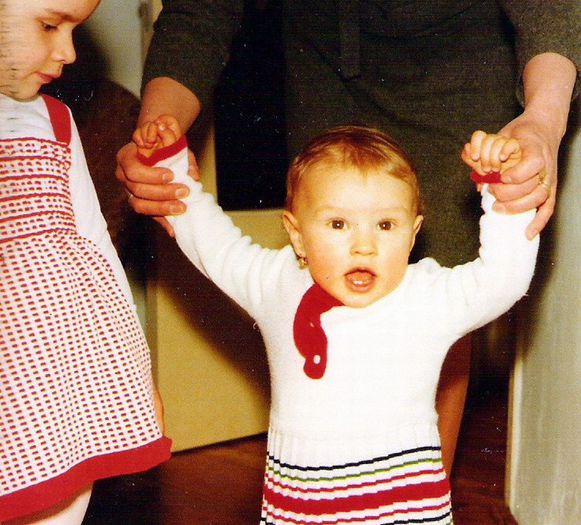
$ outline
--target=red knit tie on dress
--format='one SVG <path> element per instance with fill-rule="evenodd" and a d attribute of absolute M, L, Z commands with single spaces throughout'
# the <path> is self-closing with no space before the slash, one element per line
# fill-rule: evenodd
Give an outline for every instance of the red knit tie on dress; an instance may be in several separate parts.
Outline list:
<path fill-rule="evenodd" d="M 299 351 L 305 359 L 304 371 L 307 376 L 313 379 L 321 379 L 325 372 L 327 361 L 327 339 L 321 324 L 321 315 L 335 306 L 339 306 L 343 304 L 323 290 L 317 283 L 307 290 L 300 303 L 295 316 L 293 328 L 294 340 Z"/>

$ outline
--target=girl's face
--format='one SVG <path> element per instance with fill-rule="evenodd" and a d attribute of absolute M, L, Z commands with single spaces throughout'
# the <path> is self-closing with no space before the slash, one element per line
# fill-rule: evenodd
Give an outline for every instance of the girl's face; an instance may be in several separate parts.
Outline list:
<path fill-rule="evenodd" d="M 7 50 L 0 66 L 0 92 L 16 100 L 26 100 L 34 98 L 43 84 L 47 84 L 61 75 L 64 65 L 74 62 L 76 57 L 72 39 L 73 29 L 88 18 L 96 8 L 100 0 L 6 0 L 4 16 L 6 23 L 7 32 L 4 37 L 3 47 Z"/>
<path fill-rule="evenodd" d="M 315 280 L 324 290 L 347 306 L 354 307 L 365 307 L 390 293 L 401 283 L 407 268 L 409 254 L 413 246 L 423 218 L 415 213 L 413 190 L 405 181 L 382 173 L 363 174 L 355 169 L 332 166 L 320 166 L 305 174 L 300 184 L 292 212 L 286 211 L 283 217 L 285 225 L 296 253 L 307 258 L 309 270 Z"/>

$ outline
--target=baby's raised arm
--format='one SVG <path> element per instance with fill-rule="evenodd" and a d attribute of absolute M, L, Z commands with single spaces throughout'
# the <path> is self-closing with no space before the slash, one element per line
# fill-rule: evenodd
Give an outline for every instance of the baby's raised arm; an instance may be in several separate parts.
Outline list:
<path fill-rule="evenodd" d="M 516 215 L 496 212 L 493 207 L 495 200 L 494 195 L 488 190 L 487 185 L 501 182 L 499 175 L 521 161 L 521 148 L 517 141 L 504 136 L 477 131 L 472 136 L 470 142 L 465 145 L 461 155 L 464 162 L 474 170 L 471 177 L 481 187 L 483 215 L 480 220 L 480 246 L 478 259 L 447 270 L 441 283 L 440 291 L 444 307 L 435 310 L 446 317 L 441 323 L 449 322 L 459 334 L 476 329 L 505 312 L 527 292 L 533 274 L 539 241 L 537 236 L 531 240 L 526 237 L 526 228 L 534 214 L 534 209 Z M 432 284 L 436 294 L 437 286 Z"/>

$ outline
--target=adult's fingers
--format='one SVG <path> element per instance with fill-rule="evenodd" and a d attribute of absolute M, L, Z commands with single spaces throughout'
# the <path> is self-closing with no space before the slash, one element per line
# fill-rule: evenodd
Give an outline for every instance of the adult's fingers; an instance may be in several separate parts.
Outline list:
<path fill-rule="evenodd" d="M 539 209 L 533 220 L 527 228 L 526 233 L 528 239 L 532 239 L 544 229 L 550 220 L 554 212 L 556 203 L 556 197 L 553 188 L 551 195 Z"/>
<path fill-rule="evenodd" d="M 169 222 L 165 217 L 153 217 L 155 221 L 159 223 L 162 227 L 168 234 L 170 237 L 174 238 L 175 236 L 175 232 L 173 228 Z"/>
<path fill-rule="evenodd" d="M 532 191 L 524 192 L 519 191 L 520 196 L 516 196 L 510 200 L 508 197 L 513 196 L 509 193 L 515 190 L 512 188 L 502 187 L 499 185 L 492 190 L 498 201 L 494 205 L 494 209 L 501 212 L 513 214 L 520 213 L 539 208 L 551 199 L 554 201 L 555 188 L 551 188 L 549 192 L 545 187 L 540 185 L 536 182 L 533 187 Z M 529 186 L 531 183 L 527 181 L 526 186 Z M 554 209 L 554 202 L 553 207 L 548 206 Z"/>
<path fill-rule="evenodd" d="M 167 182 L 173 179 L 173 173 L 167 169 L 150 167 L 142 164 L 136 156 L 137 149 L 134 144 L 128 144 L 121 149 L 117 156 L 118 164 L 115 172 L 116 176 L 131 197 L 130 204 L 135 211 L 149 215 L 163 215 L 182 213 L 185 208 L 179 201 L 187 196 L 189 191 L 186 185 L 180 184 L 168 184 Z"/>
<path fill-rule="evenodd" d="M 520 199 L 528 195 L 537 190 L 539 183 L 538 177 L 529 179 L 520 184 L 507 184 L 503 183 L 490 185 L 490 191 L 500 203 L 508 202 Z M 545 200 L 547 196 L 545 193 Z"/>
<path fill-rule="evenodd" d="M 145 199 L 138 197 L 134 194 L 130 194 L 128 201 L 129 205 L 135 212 L 143 215 L 164 217 L 170 215 L 178 215 L 184 213 L 186 210 L 186 206 L 182 201 L 173 199 L 159 199 L 157 200 Z M 158 187 L 154 187 L 151 191 L 154 191 Z"/>
<path fill-rule="evenodd" d="M 133 143 L 129 143 L 121 148 L 117 154 L 117 167 L 115 173 L 118 180 L 126 187 L 129 183 L 164 184 L 173 180 L 174 176 L 171 170 L 165 168 L 149 167 L 140 162 L 137 156 L 137 146 Z"/>
<path fill-rule="evenodd" d="M 515 165 L 504 172 L 502 178 L 503 182 L 517 184 L 533 178 L 537 178 L 538 174 L 544 169 L 546 169 L 546 164 L 542 157 L 534 156 L 523 156 L 521 160 Z M 555 177 L 551 176 L 551 180 Z"/>

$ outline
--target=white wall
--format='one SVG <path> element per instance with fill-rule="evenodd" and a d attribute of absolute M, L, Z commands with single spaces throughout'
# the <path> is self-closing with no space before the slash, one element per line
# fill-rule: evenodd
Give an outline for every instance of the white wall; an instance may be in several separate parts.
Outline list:
<path fill-rule="evenodd" d="M 142 27 L 140 15 L 140 0 L 103 0 L 96 11 L 86 24 L 85 28 L 98 48 L 99 52 L 105 59 L 105 75 L 111 80 L 115 81 L 139 97 L 142 69 Z"/>
<path fill-rule="evenodd" d="M 581 201 L 581 133 L 577 124 L 571 121 L 570 128 L 577 129 L 566 160 L 561 169 L 565 176 L 560 188 L 558 210 L 552 224 L 553 239 L 548 243 L 545 238 L 542 243 L 539 265 L 528 303 L 527 322 L 523 326 L 513 381 L 512 426 L 508 487 L 510 507 L 519 524 L 526 525 L 568 525 L 581 523 L 581 454 L 579 450 L 581 435 Z"/>

